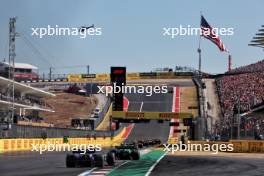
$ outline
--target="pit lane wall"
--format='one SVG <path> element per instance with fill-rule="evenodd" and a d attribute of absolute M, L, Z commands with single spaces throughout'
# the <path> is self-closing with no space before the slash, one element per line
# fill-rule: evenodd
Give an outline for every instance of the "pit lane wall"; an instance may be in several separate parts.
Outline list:
<path fill-rule="evenodd" d="M 250 140 L 230 140 L 229 142 L 215 141 L 208 141 L 210 142 L 204 141 L 190 141 L 191 144 L 207 144 L 211 145 L 216 144 L 220 145 L 221 144 L 233 144 L 234 150 L 231 152 L 236 153 L 264 153 L 264 141 Z"/>
<path fill-rule="evenodd" d="M 67 138 L 66 142 L 64 138 L 49 138 L 45 139 L 37 138 L 27 138 L 7 139 L 0 139 L 0 153 L 6 152 L 25 151 L 31 151 L 32 149 L 32 145 L 37 145 L 44 144 L 48 145 L 49 144 L 62 144 L 66 143 L 71 144 L 78 144 L 76 145 L 85 144 L 95 144 L 93 145 L 99 144 L 103 147 L 108 147 L 117 146 L 124 142 L 126 140 L 127 136 L 126 134 L 131 130 L 130 127 L 124 127 L 119 133 L 112 137 L 97 137 L 77 138 Z"/>
<path fill-rule="evenodd" d="M 194 73 L 190 72 L 143 72 L 139 73 L 127 73 L 126 75 L 126 79 L 129 80 L 151 79 L 186 79 L 186 78 L 190 80 Z M 101 81 L 110 81 L 110 74 L 69 74 L 67 77 L 68 82 L 87 82 L 96 81 L 94 82 Z"/>

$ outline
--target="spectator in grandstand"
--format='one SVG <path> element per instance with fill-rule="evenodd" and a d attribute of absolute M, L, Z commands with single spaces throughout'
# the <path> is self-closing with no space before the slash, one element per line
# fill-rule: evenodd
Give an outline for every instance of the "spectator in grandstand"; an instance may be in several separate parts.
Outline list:
<path fill-rule="evenodd" d="M 238 104 L 240 100 L 240 112 L 244 112 L 248 111 L 252 108 L 257 106 L 263 104 L 264 100 L 264 72 L 260 72 L 262 73 L 247 73 L 235 75 L 227 75 L 222 77 L 216 81 L 220 99 L 220 102 L 222 106 L 222 110 L 224 114 L 224 117 L 229 118 L 233 117 L 234 111 L 238 111 Z"/>

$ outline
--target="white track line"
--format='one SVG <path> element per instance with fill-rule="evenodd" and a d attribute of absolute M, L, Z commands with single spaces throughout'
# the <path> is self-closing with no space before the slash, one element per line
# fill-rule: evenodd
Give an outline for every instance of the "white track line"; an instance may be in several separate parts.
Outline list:
<path fill-rule="evenodd" d="M 172 112 L 176 112 L 175 105 L 176 101 L 175 103 L 176 91 L 176 87 L 173 87 L 173 99 L 172 103 L 173 101 L 172 106 Z M 169 137 L 173 137 L 173 136 L 174 130 L 173 132 L 174 128 L 172 125 L 170 128 L 170 132 Z M 171 122 L 175 122 L 175 119 L 171 119 Z"/>
<path fill-rule="evenodd" d="M 160 161 L 162 158 L 163 160 L 163 157 L 168 153 L 166 152 L 157 160 L 155 160 L 157 161 L 153 164 L 145 175 L 145 176 L 149 176 L 150 175 L 152 171 Z"/>
<path fill-rule="evenodd" d="M 140 113 L 142 110 L 144 102 L 142 100 L 140 108 Z"/>
<path fill-rule="evenodd" d="M 93 171 L 98 168 L 95 168 L 97 167 L 93 168 L 90 170 L 84 172 L 78 175 L 79 176 L 87 176 Z"/>
<path fill-rule="evenodd" d="M 125 161 L 125 162 L 114 168 L 107 174 L 109 174 L 118 168 L 125 164 L 129 162 L 130 161 Z"/>
<path fill-rule="evenodd" d="M 131 162 L 131 160 L 127 161 L 126 161 L 118 166 L 112 169 L 108 174 L 109 174 L 118 168 L 125 164 L 129 162 Z M 152 150 L 148 149 L 143 149 L 145 150 L 140 150 L 140 154 L 143 155 L 144 155 L 150 152 Z"/>

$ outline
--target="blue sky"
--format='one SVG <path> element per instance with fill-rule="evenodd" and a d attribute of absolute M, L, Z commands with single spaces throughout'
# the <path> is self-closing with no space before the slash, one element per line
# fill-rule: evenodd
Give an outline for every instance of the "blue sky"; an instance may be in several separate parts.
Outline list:
<path fill-rule="evenodd" d="M 258 0 L 233 1 L 227 0 L 218 1 L 204 0 L 188 0 L 184 1 L 170 0 L 165 1 L 141 0 L 57 0 L 26 0 L 22 1 L 18 0 L 1 0 L 0 11 L 0 24 L 1 28 L 0 35 L 0 59 L 8 57 L 8 23 L 10 17 L 17 16 L 17 32 L 28 38 L 41 53 L 45 59 L 41 58 L 36 54 L 27 46 L 22 37 L 18 37 L 16 44 L 16 62 L 26 62 L 36 65 L 40 68 L 40 72 L 46 72 L 48 67 L 53 66 L 56 73 L 80 73 L 86 71 L 85 67 L 71 69 L 61 68 L 65 66 L 84 65 L 90 64 L 91 72 L 98 73 L 109 72 L 111 66 L 127 66 L 128 72 L 141 71 L 148 71 L 158 67 L 175 67 L 176 65 L 189 66 L 197 68 L 198 62 L 198 56 L 197 51 L 199 36 L 179 36 L 173 39 L 163 36 L 163 27 L 175 27 L 191 25 L 193 27 L 199 27 L 200 17 L 200 10 L 209 23 L 215 27 L 230 27 L 234 28 L 234 36 L 221 36 L 222 40 L 231 53 L 233 58 L 233 66 L 239 66 L 249 64 L 263 59 L 263 49 L 248 46 L 249 42 L 257 31 L 263 25 L 263 13 L 264 1 Z M 102 27 L 102 35 L 81 39 L 77 37 L 48 37 L 40 39 L 31 35 L 31 27 L 46 27 L 47 25 L 65 27 L 77 27 L 91 24 L 95 24 L 95 27 Z M 216 46 L 206 39 L 202 39 L 202 56 L 203 60 L 202 69 L 207 72 L 214 73 L 221 73 L 227 71 L 227 61 L 228 55 L 220 52 Z"/>

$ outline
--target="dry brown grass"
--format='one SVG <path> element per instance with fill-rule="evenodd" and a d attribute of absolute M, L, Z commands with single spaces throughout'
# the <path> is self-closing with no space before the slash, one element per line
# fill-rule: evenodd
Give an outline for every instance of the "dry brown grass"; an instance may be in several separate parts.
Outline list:
<path fill-rule="evenodd" d="M 78 95 L 76 95 L 68 93 L 59 93 L 61 94 L 56 94 L 56 97 L 46 98 L 45 100 L 48 104 L 52 106 L 55 111 L 56 112 L 50 113 L 52 112 L 44 112 L 40 113 L 40 116 L 43 117 L 45 122 L 52 123 L 57 127 L 69 127 L 71 124 L 71 119 L 76 118 L 84 118 L 91 114 L 91 113 L 96 106 L 97 104 L 97 99 L 94 97 L 86 97 Z"/>

